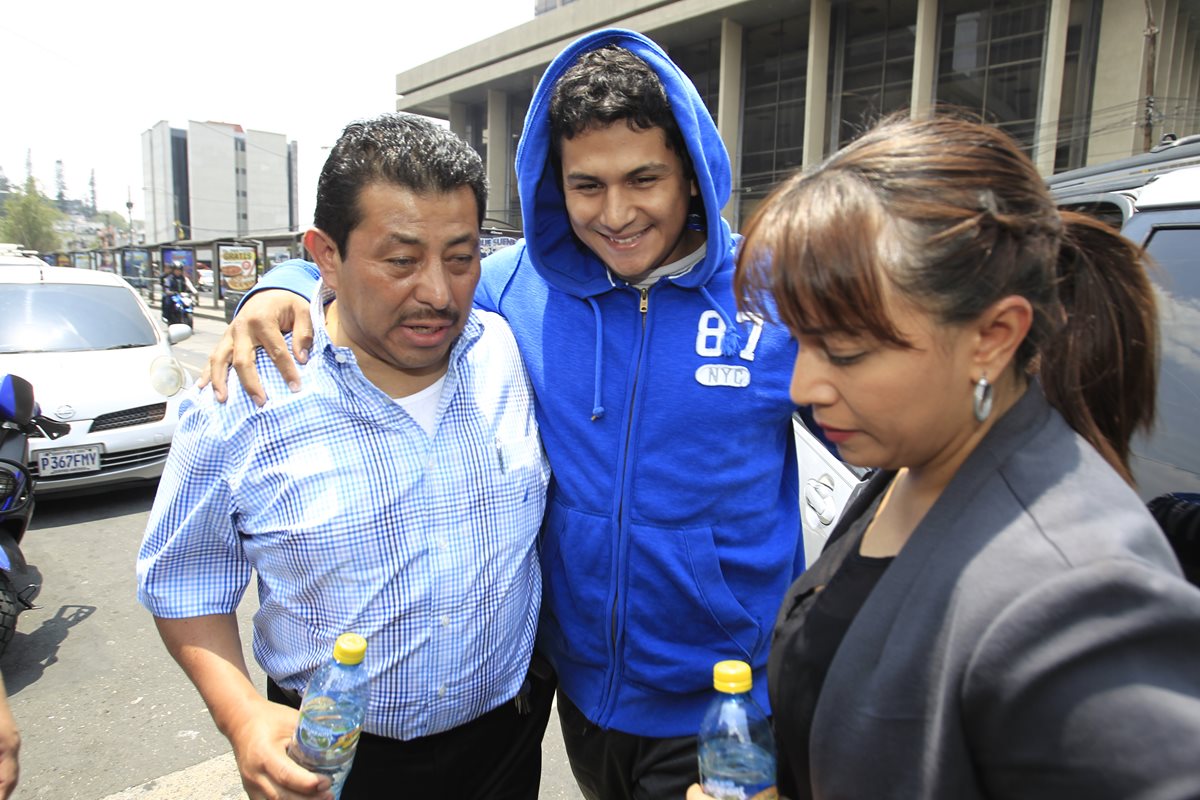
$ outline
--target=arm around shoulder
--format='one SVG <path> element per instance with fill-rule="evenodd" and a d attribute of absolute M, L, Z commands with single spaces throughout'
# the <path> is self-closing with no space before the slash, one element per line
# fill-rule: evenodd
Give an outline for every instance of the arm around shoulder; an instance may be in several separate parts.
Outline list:
<path fill-rule="evenodd" d="M 282 289 L 287 290 L 299 295 L 306 300 L 311 300 L 315 292 L 316 285 L 320 277 L 319 269 L 316 264 L 302 259 L 290 259 L 269 270 L 240 301 L 236 311 L 240 311 L 249 298 L 263 291 Z"/>

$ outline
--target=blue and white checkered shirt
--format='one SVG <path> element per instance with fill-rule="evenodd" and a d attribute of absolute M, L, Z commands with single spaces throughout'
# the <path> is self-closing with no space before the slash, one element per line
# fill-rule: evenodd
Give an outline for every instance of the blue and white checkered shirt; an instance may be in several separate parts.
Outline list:
<path fill-rule="evenodd" d="M 535 634 L 541 586 L 536 544 L 549 474 L 534 416 L 532 391 L 510 329 L 499 315 L 475 310 L 453 348 L 432 438 L 396 403 L 364 378 L 350 349 L 333 346 L 323 325 L 324 291 L 313 301 L 314 345 L 299 394 L 291 393 L 261 351 L 257 364 L 270 400 L 259 409 L 232 380 L 228 404 L 215 403 L 210 388 L 186 401 L 138 558 L 139 601 L 158 617 L 173 618 L 234 612 L 254 569 L 257 573 L 261 607 L 254 619 L 254 655 L 265 671 L 281 686 L 302 692 L 313 669 L 330 657 L 337 635 L 354 630 L 369 641 L 365 664 L 373 681 L 366 730 L 390 738 L 409 739 L 444 731 L 474 719 L 515 696 L 526 675 Z"/>

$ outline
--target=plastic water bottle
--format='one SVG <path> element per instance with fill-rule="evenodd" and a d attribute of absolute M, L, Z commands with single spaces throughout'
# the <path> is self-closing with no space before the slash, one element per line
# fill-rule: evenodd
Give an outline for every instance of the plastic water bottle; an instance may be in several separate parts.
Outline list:
<path fill-rule="evenodd" d="M 354 758 L 369 700 L 369 688 L 366 672 L 362 665 L 367 641 L 359 634 L 343 633 L 336 641 L 332 659 L 320 667 L 310 678 L 301 705 L 299 722 L 287 751 L 294 761 L 311 771 L 329 776 L 332 782 L 331 790 L 335 798 L 339 798 Z"/>
<path fill-rule="evenodd" d="M 698 739 L 700 782 L 704 792 L 717 800 L 777 800 L 775 745 L 770 725 L 765 713 L 751 695 L 752 675 L 749 665 L 741 661 L 720 661 L 713 666 L 713 681 L 717 694 L 704 715 Z"/>

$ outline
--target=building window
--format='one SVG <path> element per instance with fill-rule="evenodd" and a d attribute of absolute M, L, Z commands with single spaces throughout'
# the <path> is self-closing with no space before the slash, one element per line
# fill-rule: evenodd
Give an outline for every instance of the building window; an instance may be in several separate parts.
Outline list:
<path fill-rule="evenodd" d="M 836 142 L 836 147 L 844 146 L 886 114 L 907 107 L 911 104 L 915 44 L 916 2 L 900 0 L 854 0 L 837 6 L 831 28 L 833 63 L 830 73 L 830 116 L 829 140 Z"/>
<path fill-rule="evenodd" d="M 1098 49 L 1100 4 L 1094 0 L 1072 0 L 1070 7 L 1055 166 L 1055 172 L 1085 166 L 1090 123 L 1092 94 L 1091 89 L 1095 81 L 1096 55 Z"/>
<path fill-rule="evenodd" d="M 715 38 L 700 41 L 693 44 L 671 49 L 669 53 L 671 58 L 689 78 L 696 88 L 711 116 L 716 120 L 719 88 L 720 54 L 720 40 Z"/>
<path fill-rule="evenodd" d="M 1028 152 L 1032 152 L 1039 99 L 1048 9 L 1046 0 L 944 0 L 942 7 L 936 97 L 939 104 L 948 104 L 979 114 L 984 120 L 1005 130 Z"/>
<path fill-rule="evenodd" d="M 796 16 L 746 31 L 743 39 L 744 75 L 740 184 L 737 188 L 739 195 L 739 219 L 746 219 L 769 190 L 802 165 L 806 81 L 808 20 L 806 16 Z"/>

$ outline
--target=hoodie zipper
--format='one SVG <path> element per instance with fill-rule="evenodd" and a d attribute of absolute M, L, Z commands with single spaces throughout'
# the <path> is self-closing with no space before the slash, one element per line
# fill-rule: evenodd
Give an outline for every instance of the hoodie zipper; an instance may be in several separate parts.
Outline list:
<path fill-rule="evenodd" d="M 606 690 L 601 703 L 601 726 L 606 725 L 611 717 L 616 693 L 617 677 L 619 673 L 621 628 L 619 610 L 621 598 L 619 589 L 623 575 L 619 565 L 623 563 L 628 536 L 625 522 L 627 493 L 626 484 L 631 446 L 635 403 L 640 381 L 642 357 L 645 349 L 648 309 L 648 298 L 651 287 L 640 287 L 639 292 L 639 307 L 641 327 L 641 335 L 634 373 L 633 384 L 630 389 L 624 450 L 622 462 L 619 500 L 617 509 L 618 531 L 614 595 L 610 613 L 610 634 L 613 657 L 609 671 Z"/>

